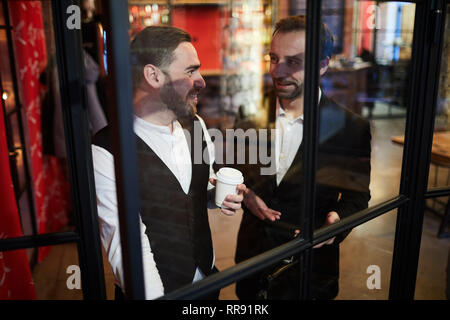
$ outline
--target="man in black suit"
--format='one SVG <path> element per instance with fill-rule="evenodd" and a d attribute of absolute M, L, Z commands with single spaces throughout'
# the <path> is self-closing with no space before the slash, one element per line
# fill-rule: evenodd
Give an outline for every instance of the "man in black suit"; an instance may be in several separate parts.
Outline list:
<path fill-rule="evenodd" d="M 244 200 L 244 213 L 239 232 L 236 255 L 237 263 L 292 240 L 300 231 L 298 226 L 302 223 L 299 218 L 303 191 L 302 179 L 303 135 L 303 100 L 305 37 L 306 21 L 304 15 L 283 19 L 277 23 L 273 36 L 270 55 L 271 63 L 270 71 L 274 87 L 274 91 L 269 118 L 275 116 L 275 126 L 277 130 L 274 155 L 276 166 L 275 174 L 263 175 L 259 165 L 243 167 L 247 188 Z M 365 120 L 326 97 L 320 90 L 319 95 L 319 116 L 320 122 L 316 185 L 316 205 L 314 225 L 316 229 L 336 222 L 367 207 L 369 199 L 371 136 L 369 123 Z M 280 265 L 252 276 L 237 283 L 236 292 L 240 299 L 252 299 L 264 297 L 270 299 L 297 299 L 299 290 L 299 267 L 295 262 L 285 261 Z M 339 263 L 339 244 L 350 232 L 346 232 L 316 246 L 313 250 L 313 264 L 311 284 L 313 299 L 334 299 L 338 293 Z M 333 38 L 326 26 L 322 23 L 320 75 L 323 76 L 327 69 L 333 46 Z M 287 266 L 274 280 L 268 282 L 268 275 Z"/>

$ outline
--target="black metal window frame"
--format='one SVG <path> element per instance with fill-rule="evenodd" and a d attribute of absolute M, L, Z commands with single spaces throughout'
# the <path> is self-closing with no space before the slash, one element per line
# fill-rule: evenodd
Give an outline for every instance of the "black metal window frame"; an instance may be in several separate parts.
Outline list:
<path fill-rule="evenodd" d="M 303 217 L 303 236 L 212 276 L 168 294 L 161 299 L 192 299 L 235 282 L 267 267 L 286 257 L 296 254 L 300 256 L 301 270 L 299 299 L 308 299 L 311 268 L 311 247 L 351 228 L 358 226 L 394 209 L 398 209 L 389 299 L 413 299 L 414 295 L 423 220 L 425 199 L 450 194 L 450 187 L 427 190 L 427 186 L 438 84 L 444 30 L 446 1 L 440 0 L 412 0 L 416 5 L 412 61 L 412 75 L 409 85 L 409 104 L 407 116 L 400 191 L 397 197 L 359 212 L 335 224 L 313 231 L 313 216 L 304 213 L 314 211 L 315 170 L 305 170 L 305 202 L 300 210 Z M 105 299 L 105 287 L 92 166 L 92 160 L 85 102 L 80 31 L 67 29 L 65 24 L 66 8 L 71 5 L 79 5 L 79 1 L 69 0 L 52 0 L 57 57 L 63 103 L 63 109 L 72 193 L 77 228 L 76 232 L 70 232 L 0 240 L 0 251 L 77 242 L 81 269 L 84 299 Z M 134 138 L 132 127 L 132 93 L 129 61 L 127 0 L 105 0 L 103 4 L 108 21 L 105 29 L 109 34 L 108 45 L 110 73 L 111 95 L 115 102 L 111 109 L 111 126 L 116 135 L 113 140 L 117 181 L 117 187 L 126 294 L 128 299 L 144 299 L 141 247 L 139 235 L 137 177 Z M 303 168 L 316 168 L 318 120 L 316 107 L 318 100 L 316 91 L 319 81 L 319 60 L 313 53 L 318 52 L 322 0 L 307 0 L 307 16 L 305 78 L 311 80 L 305 82 L 305 120 L 304 136 L 306 152 Z"/>

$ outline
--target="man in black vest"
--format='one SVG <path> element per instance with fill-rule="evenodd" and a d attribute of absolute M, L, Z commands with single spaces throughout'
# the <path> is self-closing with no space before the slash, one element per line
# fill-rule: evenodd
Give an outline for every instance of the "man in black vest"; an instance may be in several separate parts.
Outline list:
<path fill-rule="evenodd" d="M 200 63 L 196 51 L 191 42 L 191 37 L 183 30 L 171 27 L 148 27 L 139 33 L 131 44 L 131 52 L 134 94 L 133 99 L 134 117 L 134 130 L 136 134 L 139 178 L 141 235 L 146 298 L 153 299 L 201 279 L 215 272 L 213 247 L 207 213 L 207 194 L 208 182 L 215 183 L 212 165 L 214 161 L 214 148 L 203 120 L 194 113 L 199 93 L 206 85 L 199 71 Z M 116 282 L 116 298 L 121 298 L 124 287 L 115 184 L 113 157 L 111 153 L 109 126 L 95 135 L 92 147 L 99 218 L 101 230 L 101 238 L 114 273 Z M 227 195 L 221 210 L 224 214 L 231 215 L 241 208 L 245 184 L 237 185 L 237 195 Z M 201 155 L 206 154 L 208 159 L 194 157 L 195 150 L 200 150 Z M 218 292 L 203 298 L 218 298 Z"/>
<path fill-rule="evenodd" d="M 276 163 L 276 172 L 268 175 L 261 174 L 261 166 L 256 165 L 245 171 L 247 189 L 244 200 L 244 213 L 239 232 L 235 259 L 237 263 L 292 240 L 301 231 L 298 226 L 302 223 L 299 218 L 303 192 L 302 178 L 303 136 L 303 97 L 306 19 L 303 15 L 284 19 L 276 24 L 271 45 L 270 57 L 271 61 L 270 70 L 274 87 L 274 94 L 269 109 L 277 131 L 272 157 Z M 316 229 L 336 222 L 367 207 L 369 199 L 371 136 L 369 123 L 365 120 L 326 97 L 319 88 L 319 145 L 317 163 L 315 215 L 314 225 Z M 271 299 L 297 299 L 299 292 L 299 270 L 297 261 L 288 259 L 278 265 L 238 282 L 236 288 L 236 293 L 240 299 L 266 298 Z M 332 299 L 338 294 L 339 262 L 339 243 L 350 233 L 347 232 L 318 245 L 313 250 L 313 261 L 311 285 L 313 299 Z M 322 23 L 320 75 L 326 73 L 333 46 L 333 38 L 326 26 Z"/>

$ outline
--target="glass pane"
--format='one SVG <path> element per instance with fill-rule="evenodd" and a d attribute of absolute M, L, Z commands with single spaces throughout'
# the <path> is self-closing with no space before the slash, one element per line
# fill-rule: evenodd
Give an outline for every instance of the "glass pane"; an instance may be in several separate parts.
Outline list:
<path fill-rule="evenodd" d="M 5 104 L 5 110 L 8 115 L 15 107 L 15 99 L 12 80 L 10 59 L 10 55 L 8 50 L 7 41 L 6 30 L 0 30 L 0 51 L 1 61 L 0 65 L 1 83 L 3 91 L 1 94 L 1 98 Z"/>
<path fill-rule="evenodd" d="M 450 298 L 450 286 L 447 281 L 450 277 L 450 245 L 447 239 L 450 235 L 450 214 L 449 197 L 426 199 L 426 204 L 417 279 L 415 299 L 434 299 L 441 300 Z M 450 38 L 450 5 L 447 5 L 446 18 L 440 75 L 439 76 L 439 85 L 435 123 L 435 129 L 431 154 L 431 160 L 428 184 L 429 188 L 450 186 L 450 138 L 449 133 L 450 127 L 449 116 L 450 105 L 449 76 L 450 66 L 449 62 Z M 430 270 L 434 270 L 431 274 Z"/>
<path fill-rule="evenodd" d="M 216 258 L 215 265 L 221 271 L 225 270 L 235 265 L 235 259 L 236 242 L 243 213 L 241 209 L 234 217 L 226 216 L 220 213 L 218 209 L 213 209 L 208 212 L 214 250 Z M 233 284 L 221 289 L 219 299 L 222 300 L 237 300 L 236 289 L 236 283 Z"/>
<path fill-rule="evenodd" d="M 404 135 L 407 107 L 406 94 L 408 86 L 407 78 L 411 56 L 412 35 L 414 22 L 415 5 L 410 3 L 365 1 L 330 1 L 323 1 L 322 31 L 320 73 L 321 77 L 320 89 L 318 153 L 316 177 L 316 194 L 315 229 L 333 224 L 362 210 L 397 196 L 399 192 L 403 148 L 391 141 L 392 137 Z M 387 299 L 390 267 L 395 226 L 395 216 L 384 216 L 376 221 L 339 235 L 334 239 L 313 251 L 313 275 L 311 284 L 314 298 L 332 298 L 338 293 L 337 280 L 345 270 L 350 277 L 339 281 L 347 291 L 339 291 L 340 295 L 350 294 L 355 286 L 355 294 L 366 290 L 362 296 L 369 299 Z M 364 274 L 368 266 L 373 264 L 381 267 L 384 278 L 382 282 L 383 290 L 369 291 L 364 280 L 369 276 L 356 277 L 357 271 L 352 269 L 355 262 L 345 269 L 339 267 L 339 256 L 345 260 L 344 252 L 339 249 L 349 245 L 368 259 L 361 259 L 361 263 L 372 262 L 363 268 L 358 266 Z M 364 234 L 364 240 L 382 230 L 387 224 L 392 231 L 386 244 L 383 239 L 377 239 L 390 253 L 383 262 L 376 262 L 377 246 L 363 250 L 356 247 L 361 241 L 355 236 Z"/>
<path fill-rule="evenodd" d="M 0 252 L 0 274 L 2 281 L 0 285 L 0 300 L 82 300 L 82 288 L 77 249 L 77 245 L 75 244 L 58 245 L 39 248 L 39 258 L 36 263 L 33 256 L 38 252 L 34 250 L 19 250 Z"/>
<path fill-rule="evenodd" d="M 40 248 L 40 256 L 45 255 L 40 262 L 35 265 L 32 271 L 33 281 L 36 293 L 37 300 L 83 300 L 81 278 L 81 272 L 79 268 L 79 263 L 77 246 L 74 242 L 73 244 L 60 245 Z"/>
<path fill-rule="evenodd" d="M 443 231 L 447 231 L 447 240 L 437 234 L 443 224 L 443 220 L 441 217 L 429 212 L 425 213 L 420 250 L 416 284 L 416 288 L 414 298 L 418 300 L 448 300 L 450 296 L 450 288 L 448 281 L 450 274 L 450 245 L 448 240 L 449 226 Z M 443 199 L 441 198 L 436 199 L 446 203 L 448 199 L 447 197 Z"/>
<path fill-rule="evenodd" d="M 77 243 L 61 245 L 56 246 L 40 248 L 40 256 L 45 255 L 34 267 L 32 273 L 37 296 L 38 300 L 79 300 L 83 299 L 81 278 L 79 278 L 80 274 Z M 111 268 L 103 250 L 103 258 L 106 289 L 106 296 L 107 300 L 114 300 L 114 280 Z"/>
<path fill-rule="evenodd" d="M 242 214 L 238 208 L 230 218 L 231 211 L 217 209 L 213 185 L 208 183 L 210 177 L 215 177 L 211 170 L 218 172 L 220 166 L 235 167 L 234 157 L 228 162 L 223 151 L 227 148 L 226 129 L 232 130 L 236 127 L 254 129 L 267 126 L 266 89 L 271 89 L 269 43 L 277 12 L 271 1 L 224 1 L 220 3 L 148 1 L 129 1 L 131 51 L 134 95 L 135 132 L 137 136 L 139 184 L 141 202 L 140 217 L 147 231 L 141 235 L 145 251 L 144 260 L 146 271 L 153 281 L 151 287 L 147 287 L 148 298 L 154 298 L 216 272 L 213 265 L 222 270 L 233 265 L 237 235 Z M 107 129 L 102 131 L 94 130 L 93 162 L 101 228 L 105 230 L 117 224 L 115 219 L 117 210 L 113 167 Z M 120 240 L 117 234 L 102 232 L 103 244 L 113 243 L 112 247 L 106 246 L 112 268 L 117 272 L 117 262 L 111 256 Z M 222 290 L 221 298 L 236 298 L 233 287 Z M 105 39 L 105 34 L 93 40 L 100 48 Z M 102 20 L 102 16 L 91 20 L 97 29 Z M 236 192 L 236 184 L 230 190 L 223 189 L 223 195 Z M 167 26 L 179 28 L 164 29 L 153 26 Z M 98 63 L 100 78 L 104 66 Z M 215 156 L 217 166 L 209 166 Z M 87 59 L 98 57 L 98 50 Z M 90 28 L 86 20 L 82 28 Z M 207 142 L 202 139 L 209 136 L 212 141 Z M 83 42 L 89 42 L 88 37 L 83 37 Z M 114 277 L 120 280 L 120 275 L 116 273 Z M 94 11 L 101 14 L 101 7 Z M 114 219 L 106 219 L 111 213 Z M 186 217 L 192 217 L 193 225 Z M 104 85 L 99 81 L 97 88 Z M 194 112 L 201 118 L 193 117 Z M 223 198 L 218 202 L 222 206 Z"/>
<path fill-rule="evenodd" d="M 449 134 L 450 126 L 449 114 L 450 110 L 450 81 L 449 77 L 450 65 L 450 61 L 448 57 L 450 53 L 450 24 L 447 18 L 444 34 L 444 43 L 442 55 L 441 68 L 439 78 L 439 85 L 435 123 L 435 131 L 433 139 L 433 144 L 431 158 L 431 163 L 429 179 L 429 187 L 441 187 L 450 186 L 450 132 Z M 450 15 L 447 9 L 447 17 Z"/>
<path fill-rule="evenodd" d="M 340 247 L 340 260 L 339 293 L 336 300 L 387 300 L 389 296 L 389 289 L 393 250 L 394 246 L 397 211 L 394 210 L 353 229 L 349 236 L 342 243 Z"/>
<path fill-rule="evenodd" d="M 236 244 L 235 262 L 238 263 L 292 240 L 299 225 L 301 185 L 301 150 L 301 141 L 298 137 L 302 130 L 304 71 L 306 24 L 305 17 L 288 19 L 282 5 L 275 7 L 268 7 L 264 10 L 265 20 L 271 18 L 271 27 L 265 29 L 263 51 L 262 86 L 262 99 L 252 111 L 250 101 L 238 99 L 248 83 L 253 84 L 253 91 L 257 78 L 241 79 L 241 91 L 232 96 L 232 102 L 238 101 L 243 105 L 236 109 L 238 113 L 234 126 L 234 136 L 228 137 L 233 131 L 227 130 L 226 147 L 227 165 L 229 154 L 234 155 L 235 165 L 244 173 L 245 183 L 248 188 L 245 199 L 243 213 Z M 284 268 L 284 261 L 236 283 L 236 296 L 242 300 L 262 298 L 266 293 L 269 278 L 280 268 Z M 266 294 L 269 299 L 294 299 L 297 294 L 295 287 L 296 269 L 295 258 L 286 272 L 270 285 L 272 290 Z M 245 159 L 239 155 L 240 150 L 245 150 Z"/>

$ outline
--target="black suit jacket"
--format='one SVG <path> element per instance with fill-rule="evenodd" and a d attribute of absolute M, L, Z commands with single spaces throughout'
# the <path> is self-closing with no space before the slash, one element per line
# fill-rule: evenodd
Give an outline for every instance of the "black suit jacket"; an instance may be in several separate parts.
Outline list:
<path fill-rule="evenodd" d="M 314 223 L 315 229 L 322 227 L 329 211 L 337 211 L 341 219 L 368 207 L 369 199 L 371 138 L 369 122 L 322 95 L 319 106 L 319 135 L 316 180 L 316 193 Z M 268 207 L 282 213 L 281 219 L 275 223 L 258 220 L 244 205 L 244 214 L 239 233 L 236 254 L 236 262 L 240 262 L 293 239 L 293 230 L 300 228 L 300 208 L 303 198 L 302 171 L 303 143 L 302 143 L 290 168 L 279 185 L 276 185 L 276 175 L 261 175 L 262 164 L 239 166 L 244 173 L 246 185 L 264 200 Z M 312 284 L 313 298 L 332 298 L 337 295 L 339 270 L 339 244 L 350 232 L 346 232 L 337 236 L 334 244 L 313 250 L 313 271 Z M 256 282 L 261 274 L 237 284 L 237 294 L 243 298 L 252 298 L 254 290 L 248 291 L 249 287 L 257 287 Z M 273 100 L 271 106 L 276 105 Z M 271 114 L 275 113 L 272 107 Z M 287 295 L 279 298 L 291 296 Z"/>

